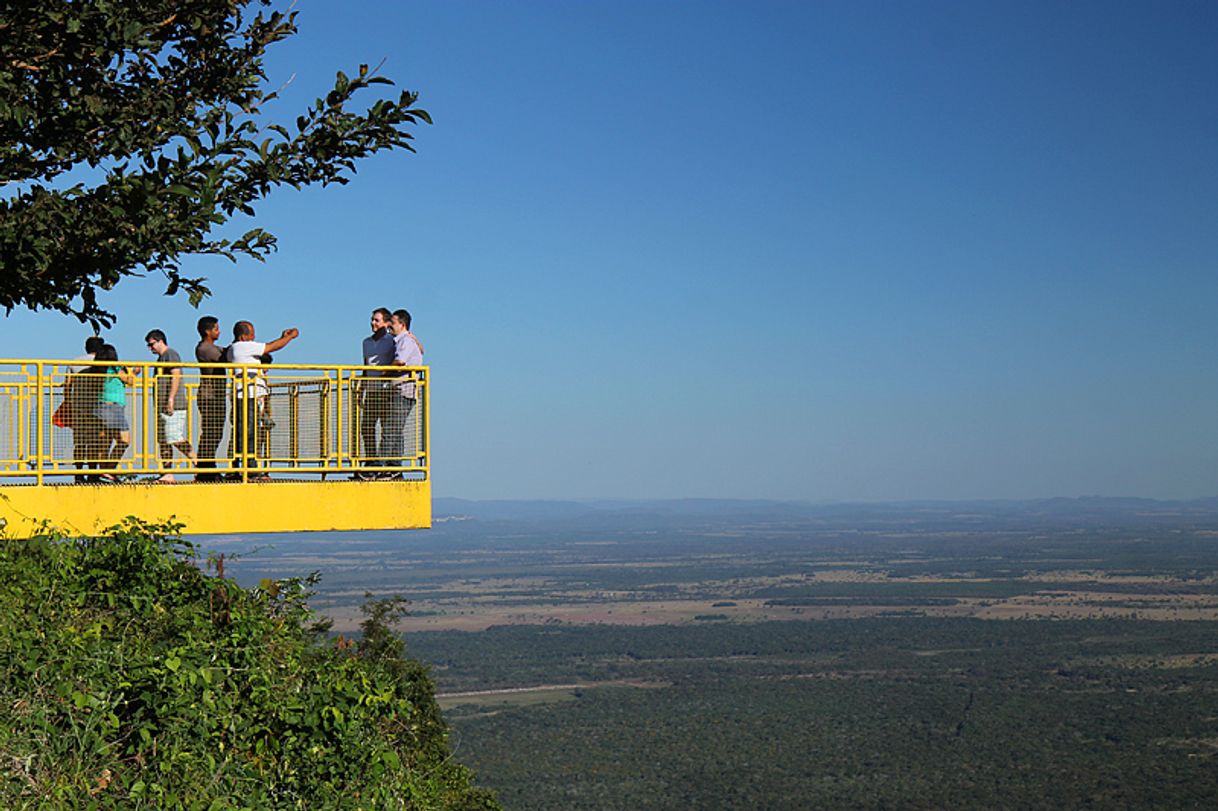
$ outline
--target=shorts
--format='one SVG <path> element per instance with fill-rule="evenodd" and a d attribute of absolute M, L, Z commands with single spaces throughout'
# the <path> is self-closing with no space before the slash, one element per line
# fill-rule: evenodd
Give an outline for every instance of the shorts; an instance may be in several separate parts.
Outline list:
<path fill-rule="evenodd" d="M 171 416 L 162 412 L 158 413 L 158 441 L 163 444 L 175 445 L 186 441 L 186 433 L 187 411 L 183 409 L 178 409 Z"/>
<path fill-rule="evenodd" d="M 99 421 L 104 429 L 112 431 L 129 431 L 129 425 L 125 415 L 125 406 L 117 403 L 101 403 L 96 407 L 94 415 Z"/>

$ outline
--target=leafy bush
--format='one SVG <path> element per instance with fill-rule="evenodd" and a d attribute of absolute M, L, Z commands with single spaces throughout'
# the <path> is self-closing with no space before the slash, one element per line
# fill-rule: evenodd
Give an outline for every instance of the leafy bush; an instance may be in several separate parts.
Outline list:
<path fill-rule="evenodd" d="M 314 578 L 264 581 L 259 588 L 245 589 L 223 576 L 209 576 L 196 565 L 196 548 L 175 535 L 176 527 L 128 522 L 99 537 L 73 540 L 51 534 L 29 541 L 0 541 L 0 808 L 171 808 L 210 809 L 322 808 L 496 809 L 492 795 L 473 786 L 470 771 L 452 761 L 431 681 L 422 665 L 402 658 L 403 644 L 387 627 L 402 609 L 397 600 L 367 604 L 362 643 L 329 637 L 305 604 Z"/>

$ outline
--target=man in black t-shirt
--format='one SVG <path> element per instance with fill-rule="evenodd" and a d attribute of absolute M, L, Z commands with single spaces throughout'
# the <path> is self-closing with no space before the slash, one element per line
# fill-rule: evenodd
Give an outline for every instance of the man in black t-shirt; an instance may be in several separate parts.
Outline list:
<path fill-rule="evenodd" d="M 196 402 L 200 417 L 200 429 L 198 447 L 198 467 L 203 468 L 216 468 L 216 454 L 222 437 L 227 408 L 227 390 L 225 369 L 203 369 L 201 373 Z M 224 350 L 216 343 L 221 333 L 218 318 L 205 316 L 198 320 L 197 329 L 201 339 L 195 348 L 195 359 L 201 363 L 220 363 L 224 361 Z M 219 481 L 219 474 L 209 472 L 196 475 L 196 481 Z"/>

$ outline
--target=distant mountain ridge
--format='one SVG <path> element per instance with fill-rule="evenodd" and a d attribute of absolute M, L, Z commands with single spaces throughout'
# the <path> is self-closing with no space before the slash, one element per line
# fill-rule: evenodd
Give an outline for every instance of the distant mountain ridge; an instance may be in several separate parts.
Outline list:
<path fill-rule="evenodd" d="M 1155 514 L 1194 514 L 1199 516 L 1218 514 L 1218 496 L 1187 500 L 1163 500 L 1137 497 L 1084 496 L 1018 500 L 855 502 L 825 503 L 755 499 L 684 498 L 680 499 L 498 500 L 474 500 L 450 497 L 433 498 L 433 516 L 438 519 L 464 518 L 489 521 L 529 521 L 642 517 L 671 518 L 757 517 L 769 520 L 827 518 L 839 519 L 847 515 L 871 516 L 901 514 L 914 515 L 921 514 L 1011 516 L 1084 516 L 1094 518 Z"/>

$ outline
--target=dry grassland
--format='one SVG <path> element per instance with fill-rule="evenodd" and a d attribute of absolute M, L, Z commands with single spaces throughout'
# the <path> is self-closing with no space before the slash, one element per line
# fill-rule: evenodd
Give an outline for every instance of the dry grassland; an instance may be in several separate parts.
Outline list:
<path fill-rule="evenodd" d="M 1053 583 L 1053 590 L 1041 589 L 1008 597 L 953 596 L 954 604 L 869 604 L 858 598 L 816 605 L 768 605 L 766 599 L 736 597 L 759 590 L 834 585 L 834 595 L 842 596 L 841 585 L 866 584 L 874 595 L 876 584 L 892 585 L 894 595 L 902 594 L 901 587 L 913 584 L 975 584 L 991 582 L 962 575 L 895 577 L 881 569 L 855 566 L 818 567 L 815 572 L 735 578 L 715 581 L 650 583 L 634 589 L 578 589 L 546 577 L 460 579 L 415 589 L 416 595 L 444 593 L 443 599 L 413 598 L 411 612 L 398 627 L 405 632 L 458 630 L 476 632 L 498 625 L 582 625 L 603 624 L 644 626 L 709 621 L 825 620 L 894 615 L 979 618 L 991 620 L 1036 619 L 1130 618 L 1156 620 L 1218 620 L 1218 594 L 1172 593 L 1182 583 L 1169 577 L 1111 575 L 1082 569 L 1043 571 L 1020 578 L 1024 582 Z M 363 600 L 363 592 L 331 592 L 325 596 L 336 604 L 323 610 L 340 633 L 355 632 L 362 618 L 355 604 Z M 1097 583 L 1118 589 L 1111 591 L 1096 590 Z M 412 599 L 411 588 L 399 592 Z M 638 568 L 629 563 L 618 568 Z M 1190 585 L 1211 582 L 1193 580 Z M 941 596 L 952 597 L 949 588 Z"/>

